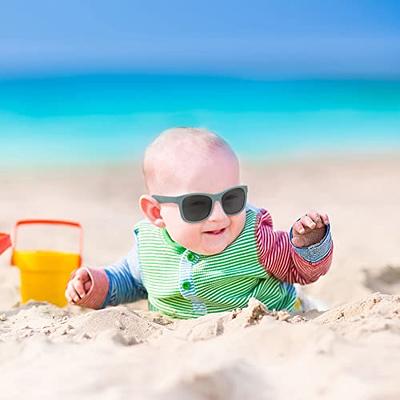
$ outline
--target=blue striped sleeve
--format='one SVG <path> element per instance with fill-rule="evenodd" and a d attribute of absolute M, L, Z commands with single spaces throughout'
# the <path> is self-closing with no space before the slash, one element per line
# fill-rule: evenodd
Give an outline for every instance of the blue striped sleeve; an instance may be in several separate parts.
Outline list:
<path fill-rule="evenodd" d="M 105 271 L 109 280 L 109 289 L 105 300 L 102 306 L 103 308 L 110 305 L 114 306 L 119 304 L 132 302 L 141 299 L 147 298 L 147 292 L 142 282 L 138 259 L 137 256 L 137 244 L 129 253 L 128 255 L 119 262 L 105 268 Z"/>
<path fill-rule="evenodd" d="M 324 238 L 320 242 L 307 247 L 296 247 L 292 242 L 293 234 L 291 229 L 289 234 L 291 243 L 296 253 L 300 255 L 303 259 L 309 262 L 316 263 L 322 260 L 328 254 L 330 250 L 332 245 L 332 241 L 330 229 L 330 224 L 326 226 L 326 232 Z"/>

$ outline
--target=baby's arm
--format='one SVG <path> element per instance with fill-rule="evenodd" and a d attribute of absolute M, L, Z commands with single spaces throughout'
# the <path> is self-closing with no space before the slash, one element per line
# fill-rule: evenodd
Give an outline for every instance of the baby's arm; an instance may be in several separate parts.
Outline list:
<path fill-rule="evenodd" d="M 326 225 L 325 235 L 320 242 L 306 247 L 296 247 L 291 240 L 291 234 L 283 231 L 274 231 L 271 216 L 266 210 L 261 209 L 257 229 L 257 241 L 260 259 L 261 262 L 269 273 L 284 282 L 305 284 L 312 283 L 327 272 L 331 264 L 332 259 L 333 245 L 330 232 L 330 224 Z"/>
<path fill-rule="evenodd" d="M 103 307 L 110 305 L 114 306 L 119 304 L 132 302 L 141 299 L 147 298 L 147 292 L 144 286 L 141 278 L 137 254 L 137 246 L 120 263 L 104 268 L 109 281 L 109 288 Z"/>
<path fill-rule="evenodd" d="M 66 298 L 70 303 L 79 305 L 85 307 L 97 309 L 105 307 L 109 305 L 116 305 L 135 301 L 140 299 L 147 298 L 147 292 L 143 285 L 140 275 L 137 254 L 137 246 L 135 245 L 128 255 L 119 262 L 110 266 L 101 269 L 99 268 L 86 267 L 75 270 L 68 284 L 66 291 Z"/>

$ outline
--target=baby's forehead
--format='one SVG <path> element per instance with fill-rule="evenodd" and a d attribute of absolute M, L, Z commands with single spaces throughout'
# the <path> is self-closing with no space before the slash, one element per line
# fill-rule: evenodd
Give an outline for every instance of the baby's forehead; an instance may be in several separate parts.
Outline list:
<path fill-rule="evenodd" d="M 222 191 L 229 187 L 239 184 L 239 169 L 237 160 L 231 153 L 220 151 L 208 154 L 193 153 L 185 154 L 176 154 L 172 156 L 162 164 L 155 168 L 155 182 L 158 190 L 171 195 L 177 195 L 182 193 L 201 192 L 214 193 Z"/>
<path fill-rule="evenodd" d="M 238 161 L 236 155 L 225 141 L 211 132 L 201 130 L 177 128 L 164 132 L 152 143 L 146 151 L 144 159 L 144 174 L 147 186 L 149 191 L 167 194 L 183 190 L 190 191 L 201 191 L 201 189 L 220 187 L 230 182 L 239 180 L 234 176 L 238 175 Z"/>

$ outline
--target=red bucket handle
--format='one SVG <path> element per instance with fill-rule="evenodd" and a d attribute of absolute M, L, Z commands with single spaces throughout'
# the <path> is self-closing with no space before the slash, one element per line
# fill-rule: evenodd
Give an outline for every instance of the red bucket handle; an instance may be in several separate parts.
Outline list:
<path fill-rule="evenodd" d="M 14 238 L 13 249 L 11 259 L 11 265 L 15 265 L 13 261 L 14 259 L 14 253 L 17 241 L 17 236 L 18 228 L 22 225 L 40 224 L 61 225 L 78 228 L 80 230 L 79 247 L 79 265 L 80 267 L 82 262 L 83 248 L 83 229 L 81 225 L 77 222 L 62 220 L 37 219 L 36 219 L 29 219 L 25 220 L 21 220 L 16 222 L 14 229 Z"/>

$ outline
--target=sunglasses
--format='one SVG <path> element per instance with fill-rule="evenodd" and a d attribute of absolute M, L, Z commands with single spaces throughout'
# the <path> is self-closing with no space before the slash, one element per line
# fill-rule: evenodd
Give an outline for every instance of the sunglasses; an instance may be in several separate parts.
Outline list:
<path fill-rule="evenodd" d="M 212 211 L 215 201 L 219 201 L 224 211 L 228 215 L 234 215 L 240 213 L 244 208 L 246 204 L 248 186 L 242 185 L 230 188 L 222 192 L 216 194 L 200 193 L 192 193 L 179 196 L 168 196 L 152 195 L 152 197 L 160 203 L 173 203 L 178 204 L 181 216 L 184 221 L 191 223 L 199 222 L 208 218 Z"/>

